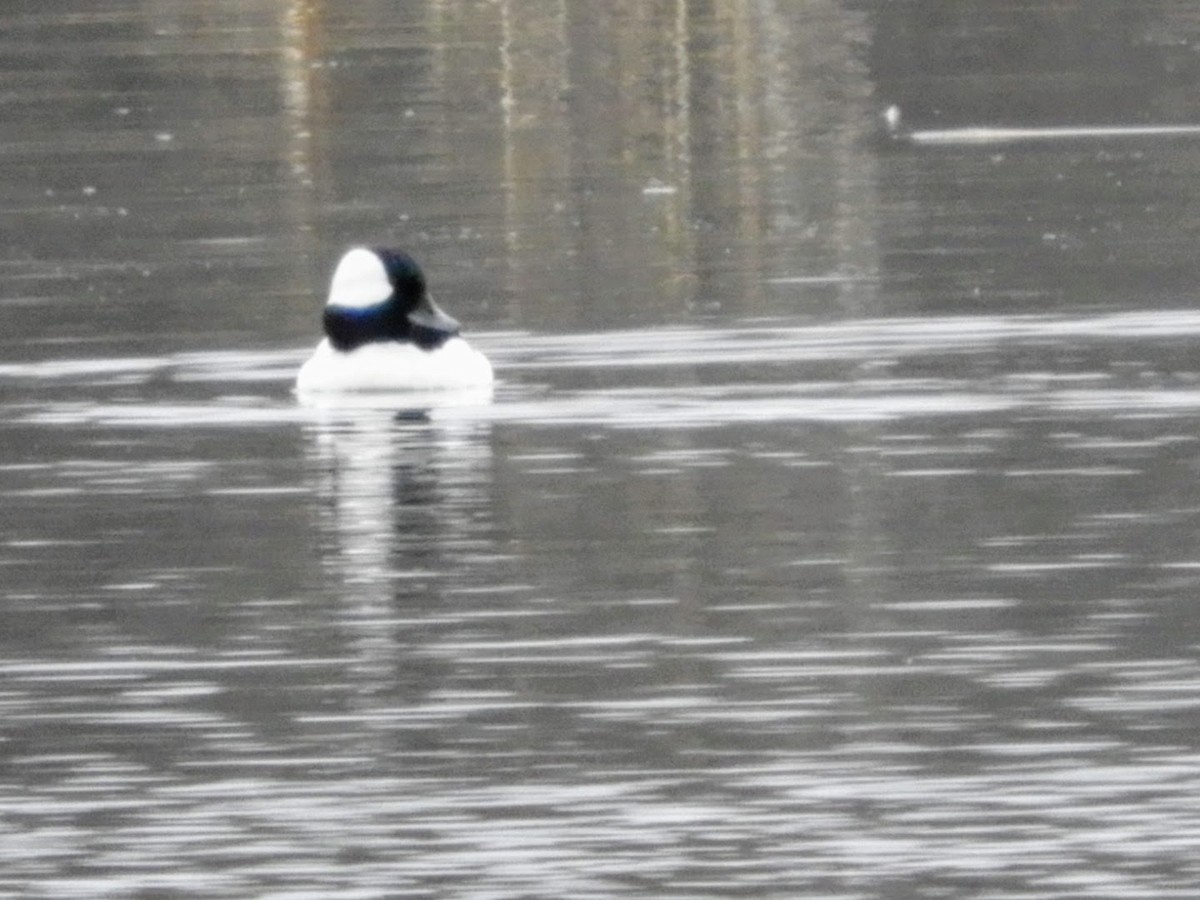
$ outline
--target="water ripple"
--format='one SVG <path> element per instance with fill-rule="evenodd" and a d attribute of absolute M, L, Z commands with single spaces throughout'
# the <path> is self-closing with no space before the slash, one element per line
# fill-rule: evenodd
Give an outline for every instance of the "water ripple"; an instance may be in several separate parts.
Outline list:
<path fill-rule="evenodd" d="M 1133 385 L 1119 371 L 997 372 L 992 375 L 917 377 L 901 373 L 908 362 L 927 368 L 937 359 L 989 358 L 993 352 L 1034 350 L 1046 341 L 1118 344 L 1161 338 L 1196 340 L 1200 335 L 1200 316 L 1189 312 L 1158 312 L 1082 318 L 1024 316 L 870 320 L 821 325 L 762 324 L 723 329 L 672 329 L 568 335 L 482 334 L 477 340 L 496 361 L 500 384 L 494 398 L 445 392 L 342 398 L 328 410 L 299 407 L 290 397 L 291 377 L 305 353 L 297 351 L 185 353 L 163 358 L 76 359 L 0 365 L 0 382 L 13 389 L 5 408 L 7 421 L 35 425 L 95 425 L 155 428 L 202 426 L 254 427 L 305 421 L 357 407 L 395 410 L 412 409 L 442 417 L 501 422 L 610 425 L 617 428 L 700 427 L 748 422 L 874 422 L 922 416 L 974 414 L 1019 409 L 1139 418 L 1200 411 L 1200 387 L 1188 383 Z M 571 383 L 572 372 L 642 371 L 646 386 L 604 385 L 582 388 Z M 813 365 L 833 362 L 855 366 L 846 373 L 812 372 Z M 675 373 L 685 368 L 694 374 L 679 384 Z M 185 385 L 197 396 L 181 401 Z M 141 393 L 129 394 L 130 386 L 142 385 Z M 104 395 L 120 391 L 119 401 Z"/>

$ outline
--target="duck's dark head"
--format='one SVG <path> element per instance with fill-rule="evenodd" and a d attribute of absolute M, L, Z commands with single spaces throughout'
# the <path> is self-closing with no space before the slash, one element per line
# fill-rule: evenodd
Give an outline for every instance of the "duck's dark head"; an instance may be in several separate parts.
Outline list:
<path fill-rule="evenodd" d="M 345 351 L 373 341 L 409 342 L 426 349 L 435 348 L 459 333 L 460 325 L 434 304 L 428 292 L 423 272 L 412 257 L 400 250 L 380 248 L 372 249 L 359 247 L 349 251 L 343 256 L 334 272 L 324 313 L 324 330 L 331 343 L 338 349 Z"/>

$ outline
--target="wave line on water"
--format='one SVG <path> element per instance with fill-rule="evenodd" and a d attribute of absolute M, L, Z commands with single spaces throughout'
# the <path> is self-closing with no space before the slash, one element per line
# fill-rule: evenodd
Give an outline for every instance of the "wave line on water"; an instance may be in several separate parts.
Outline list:
<path fill-rule="evenodd" d="M 482 348 L 505 370 L 548 368 L 702 366 L 736 363 L 840 359 L 851 360 L 883 353 L 894 356 L 1015 341 L 1072 338 L 1128 339 L 1200 336 L 1200 311 L 1167 309 L 1082 316 L 1044 315 L 969 315 L 885 317 L 797 323 L 784 320 L 743 321 L 723 327 L 677 327 L 555 334 L 519 332 L 480 332 L 475 335 Z M 95 385 L 107 377 L 122 382 L 157 379 L 188 383 L 290 382 L 308 349 L 277 349 L 192 351 L 159 356 L 59 358 L 0 364 L 0 381 Z"/>
<path fill-rule="evenodd" d="M 205 659 L 158 659 L 126 660 L 106 659 L 91 661 L 42 662 L 38 661 L 0 663 L 0 675 L 24 680 L 105 675 L 146 675 L 164 673 L 255 669 L 337 667 L 353 663 L 354 659 L 346 657 L 318 657 L 308 658 L 281 657 L 275 658 Z"/>
<path fill-rule="evenodd" d="M 927 415 L 970 414 L 1024 407 L 1129 415 L 1159 415 L 1200 410 L 1200 389 L 1182 381 L 1146 388 L 1115 377 L 1107 370 L 1053 372 L 1015 368 L 991 370 L 982 377 L 900 377 L 895 366 L 914 359 L 924 367 L 940 357 L 957 358 L 1027 347 L 1127 344 L 1138 341 L 1200 342 L 1200 310 L 1155 310 L 1084 316 L 1045 315 L 896 317 L 814 322 L 746 320 L 724 327 L 703 326 L 560 334 L 482 333 L 478 344 L 494 359 L 500 382 L 494 397 L 456 407 L 444 399 L 412 394 L 356 398 L 373 415 L 408 409 L 434 413 L 418 421 L 551 424 L 595 423 L 617 427 L 700 427 L 754 421 L 880 421 Z M 311 410 L 296 404 L 289 387 L 303 352 L 277 350 L 171 354 L 158 358 L 60 360 L 0 365 L 0 380 L 20 387 L 4 410 L 5 421 L 21 425 L 78 425 L 124 427 L 275 427 L 351 414 L 347 409 Z M 575 384 L 580 370 L 595 376 L 585 387 Z M 135 383 L 143 384 L 143 396 L 129 395 Z M 848 367 L 830 373 L 830 362 Z"/>
<path fill-rule="evenodd" d="M 944 129 L 915 130 L 898 136 L 899 140 L 919 146 L 994 145 L 1028 142 L 1097 139 L 1200 136 L 1200 125 L 1183 124 L 1179 125 L 1138 125 L 1027 127 L 992 127 L 980 126 Z"/>

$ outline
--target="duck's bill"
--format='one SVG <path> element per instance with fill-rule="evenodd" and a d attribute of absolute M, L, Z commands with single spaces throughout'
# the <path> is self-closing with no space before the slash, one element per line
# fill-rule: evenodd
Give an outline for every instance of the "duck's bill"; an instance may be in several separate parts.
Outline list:
<path fill-rule="evenodd" d="M 419 328 L 449 337 L 456 335 L 460 332 L 461 326 L 455 319 L 447 314 L 436 305 L 431 298 L 426 297 L 421 303 L 408 313 L 408 318 L 411 323 Z"/>

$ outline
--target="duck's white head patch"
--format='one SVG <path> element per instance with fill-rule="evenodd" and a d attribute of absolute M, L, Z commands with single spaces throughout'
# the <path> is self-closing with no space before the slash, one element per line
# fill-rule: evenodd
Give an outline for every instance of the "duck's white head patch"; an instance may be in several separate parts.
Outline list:
<path fill-rule="evenodd" d="M 382 302 L 392 295 L 393 289 L 383 262 L 374 252 L 365 248 L 356 248 L 349 251 L 342 257 L 333 275 L 326 305 L 350 308 L 362 308 L 372 306 Z"/>

